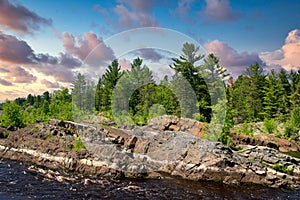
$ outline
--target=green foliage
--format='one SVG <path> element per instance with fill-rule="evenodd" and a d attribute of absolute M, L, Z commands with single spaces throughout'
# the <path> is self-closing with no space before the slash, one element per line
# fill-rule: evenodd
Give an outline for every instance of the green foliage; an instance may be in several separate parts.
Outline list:
<path fill-rule="evenodd" d="M 269 119 L 265 118 L 263 122 L 264 126 L 264 130 L 268 133 L 270 134 L 275 133 L 277 128 L 278 124 L 275 119 Z"/>
<path fill-rule="evenodd" d="M 300 129 L 300 107 L 296 107 L 292 112 L 291 117 L 291 121 L 292 125 L 298 129 Z"/>
<path fill-rule="evenodd" d="M 3 106 L 3 112 L 4 114 L 0 117 L 2 118 L 2 122 L 1 124 L 6 127 L 9 126 L 20 127 L 24 127 L 25 125 L 24 120 L 22 115 L 22 111 L 21 107 L 14 102 L 6 102 Z"/>
<path fill-rule="evenodd" d="M 77 151 L 82 149 L 86 149 L 86 148 L 83 142 L 82 142 L 80 137 L 76 137 L 78 138 L 75 138 L 75 142 L 76 141 L 73 146 L 72 150 Z"/>
<path fill-rule="evenodd" d="M 232 104 L 233 108 L 238 111 L 234 117 L 240 119 L 238 120 L 244 122 L 259 121 L 263 119 L 262 110 L 263 112 L 263 101 L 264 93 L 263 89 L 265 82 L 266 75 L 263 74 L 263 68 L 257 63 L 248 67 L 246 75 L 242 75 L 238 77 L 238 78 L 234 84 L 232 94 L 233 95 Z"/>
<path fill-rule="evenodd" d="M 292 172 L 292 168 L 291 170 L 287 165 L 282 165 L 279 163 L 275 163 L 273 166 L 273 168 L 277 171 L 278 171 L 288 174 L 292 174 L 293 170 Z"/>
<path fill-rule="evenodd" d="M 254 129 L 251 123 L 244 122 L 244 123 L 239 125 L 239 127 L 235 130 L 240 134 L 241 134 L 249 136 L 253 136 L 253 133 Z"/>
<path fill-rule="evenodd" d="M 121 68 L 119 65 L 117 60 L 114 60 L 111 65 L 110 64 L 101 78 L 100 76 L 98 83 L 96 87 L 95 100 L 95 109 L 101 112 L 109 112 L 111 109 L 111 104 L 112 94 L 115 87 L 119 79 L 123 76 L 124 72 L 121 72 Z"/>
<path fill-rule="evenodd" d="M 184 55 L 181 55 L 179 59 L 173 59 L 174 63 L 170 67 L 175 70 L 176 74 L 173 78 L 173 82 L 178 91 L 181 104 L 180 106 L 186 105 L 190 105 L 192 107 L 181 109 L 187 113 L 181 113 L 181 116 L 192 118 L 195 113 L 200 113 L 205 117 L 205 121 L 208 122 L 211 120 L 211 107 L 210 109 L 211 101 L 210 95 L 208 89 L 202 74 L 205 70 L 203 66 L 196 66 L 196 62 L 204 58 L 204 55 L 198 54 L 199 48 L 194 46 L 193 44 L 185 43 L 182 50 Z M 194 109 L 193 107 L 195 103 L 192 98 L 193 94 L 196 95 L 196 100 L 201 103 L 196 102 L 197 108 Z M 188 88 L 189 84 L 191 87 L 191 89 Z M 188 84 L 184 83 L 187 81 Z M 202 103 L 205 102 L 205 104 Z"/>
<path fill-rule="evenodd" d="M 79 73 L 76 79 L 73 83 L 72 88 L 72 107 L 68 107 L 77 111 L 77 110 L 82 111 L 82 113 L 89 115 L 89 114 L 93 114 L 95 109 L 95 87 L 94 83 L 87 80 L 86 80 L 85 76 Z M 62 120 L 66 120 L 66 118 L 70 118 L 72 116 L 69 116 L 69 112 L 65 112 L 61 117 Z M 75 116 L 74 120 L 77 121 L 78 113 L 76 113 Z"/>
<path fill-rule="evenodd" d="M 230 146 L 232 141 L 232 137 L 229 132 L 230 131 L 226 131 L 224 130 L 220 135 L 218 139 L 218 141 L 222 142 L 224 145 Z"/>
<path fill-rule="evenodd" d="M 47 135 L 45 139 L 46 140 L 53 140 L 54 139 L 54 135 L 52 133 L 48 135 Z"/>
<path fill-rule="evenodd" d="M 300 159 L 300 152 L 298 151 L 296 152 L 283 152 L 283 153 L 293 157 L 298 158 Z"/>
<path fill-rule="evenodd" d="M 3 131 L 5 132 L 0 132 L 0 138 L 7 138 L 9 136 L 10 132 L 8 131 Z"/>
<path fill-rule="evenodd" d="M 284 133 L 283 135 L 285 139 L 296 139 L 298 137 L 298 133 L 299 129 L 295 127 L 291 121 L 289 121 L 285 123 Z"/>

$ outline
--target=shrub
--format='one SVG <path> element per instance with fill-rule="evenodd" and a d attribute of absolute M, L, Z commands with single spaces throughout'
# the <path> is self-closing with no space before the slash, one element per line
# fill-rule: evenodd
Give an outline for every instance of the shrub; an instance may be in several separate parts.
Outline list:
<path fill-rule="evenodd" d="M 8 102 L 3 105 L 3 113 L 4 113 L 2 117 L 2 125 L 7 127 L 8 126 L 20 127 L 24 127 L 25 125 L 23 117 L 20 106 L 13 102 Z"/>
<path fill-rule="evenodd" d="M 276 132 L 277 126 L 278 125 L 276 121 L 274 120 L 276 119 L 269 119 L 265 118 L 263 122 L 264 126 L 264 130 L 268 133 L 270 134 Z"/>
<path fill-rule="evenodd" d="M 250 123 L 246 123 L 246 121 L 243 125 L 242 130 L 242 134 L 249 136 L 253 136 L 253 130 L 254 132 L 252 125 Z"/>
<path fill-rule="evenodd" d="M 291 122 L 293 126 L 299 129 L 300 127 L 300 107 L 297 107 L 292 111 L 291 116 Z"/>
<path fill-rule="evenodd" d="M 85 149 L 86 148 L 83 142 L 82 142 L 80 137 L 75 138 L 76 141 L 73 146 L 72 150 L 77 151 L 83 149 Z"/>
<path fill-rule="evenodd" d="M 275 170 L 285 173 L 290 174 L 292 173 L 292 170 L 289 168 L 287 167 L 289 166 L 283 165 L 278 164 L 280 163 L 275 163 L 273 166 Z"/>

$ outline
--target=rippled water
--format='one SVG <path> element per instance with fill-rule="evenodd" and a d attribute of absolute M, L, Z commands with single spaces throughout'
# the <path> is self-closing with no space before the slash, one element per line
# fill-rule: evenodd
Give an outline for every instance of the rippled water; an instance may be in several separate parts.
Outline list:
<path fill-rule="evenodd" d="M 206 182 L 196 182 L 188 181 L 177 178 L 151 179 L 141 180 L 136 179 L 114 180 L 102 178 L 84 177 L 78 175 L 61 173 L 52 174 L 51 176 L 46 173 L 42 173 L 43 169 L 33 168 L 28 163 L 24 163 L 1 159 L 0 162 L 0 199 L 26 199 L 108 199 L 197 199 L 300 199 L 300 191 L 295 191 L 284 189 L 274 189 L 258 186 L 230 186 L 218 183 Z M 57 177 L 66 177 L 60 179 Z"/>

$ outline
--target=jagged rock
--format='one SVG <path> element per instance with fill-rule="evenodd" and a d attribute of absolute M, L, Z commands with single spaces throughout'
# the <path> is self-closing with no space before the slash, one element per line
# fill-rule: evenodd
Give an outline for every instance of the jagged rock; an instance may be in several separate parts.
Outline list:
<path fill-rule="evenodd" d="M 28 161 L 36 164 L 54 169 L 60 168 L 80 172 L 117 177 L 138 177 L 161 172 L 192 180 L 207 180 L 218 181 L 230 184 L 249 183 L 263 184 L 275 187 L 285 187 L 300 188 L 300 170 L 299 166 L 300 160 L 280 153 L 279 151 L 271 148 L 258 146 L 250 146 L 242 151 L 236 152 L 218 142 L 214 142 L 195 136 L 201 134 L 199 124 L 192 121 L 182 125 L 183 120 L 175 117 L 162 122 L 160 126 L 154 126 L 154 122 L 149 126 L 133 130 L 125 130 L 113 128 L 101 128 L 70 122 L 53 122 L 48 125 L 37 125 L 37 132 L 34 126 L 12 132 L 7 139 L 0 139 L 0 157 L 4 157 L 17 160 Z M 75 152 L 70 145 L 75 144 L 75 137 L 79 136 L 87 148 Z M 50 139 L 44 139 L 50 132 L 55 130 L 59 132 L 70 131 L 76 133 L 76 135 L 58 134 Z M 168 129 L 177 127 L 184 130 L 194 127 L 196 134 L 180 131 L 163 131 L 163 126 Z M 282 171 L 276 171 L 273 167 L 274 163 L 285 165 L 290 173 L 286 173 Z"/>
<path fill-rule="evenodd" d="M 166 131 L 183 131 L 189 133 L 193 135 L 202 137 L 203 136 L 205 127 L 203 123 L 193 120 L 185 118 L 180 118 L 176 116 L 170 116 L 164 115 L 164 116 L 156 118 L 150 119 L 145 127 L 143 127 L 143 130 L 152 131 L 161 131 L 159 132 Z"/>

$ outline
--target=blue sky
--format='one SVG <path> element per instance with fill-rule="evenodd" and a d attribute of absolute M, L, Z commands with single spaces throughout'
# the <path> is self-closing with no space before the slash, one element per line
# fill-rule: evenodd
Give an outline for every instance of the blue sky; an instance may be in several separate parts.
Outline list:
<path fill-rule="evenodd" d="M 110 38 L 116 34 L 136 28 L 151 27 L 158 27 L 184 34 L 199 43 L 207 53 L 212 52 L 220 58 L 220 62 L 234 77 L 243 73 L 246 67 L 257 62 L 263 66 L 266 70 L 275 69 L 297 70 L 300 66 L 300 61 L 298 54 L 300 50 L 300 0 L 270 0 L 266 1 L 256 0 L 180 0 L 176 1 L 166 0 L 155 1 L 137 0 L 98 1 L 94 0 L 88 1 L 55 0 L 51 1 L 25 0 L 0 0 L 0 100 L 9 99 L 29 93 L 39 93 L 45 90 L 53 90 L 60 87 L 68 87 L 79 68 L 84 66 L 85 58 L 96 46 L 99 51 L 96 55 L 104 62 L 99 62 L 104 66 L 116 58 L 116 49 L 111 49 L 108 43 L 112 42 Z M 131 59 L 138 55 L 142 57 L 146 64 L 151 63 L 156 66 L 168 64 L 165 51 L 149 50 L 139 50 L 135 53 L 120 58 L 120 63 L 124 69 L 129 68 Z M 148 36 L 145 38 L 136 36 L 129 41 L 118 39 L 114 41 L 122 50 L 122 45 L 131 45 L 140 48 L 147 47 L 146 40 L 152 43 L 155 37 Z M 175 38 L 171 42 L 160 37 L 161 43 L 168 42 L 171 49 L 178 48 L 178 42 Z M 166 69 L 160 71 L 168 73 Z M 137 40 L 134 44 L 131 40 Z"/>

